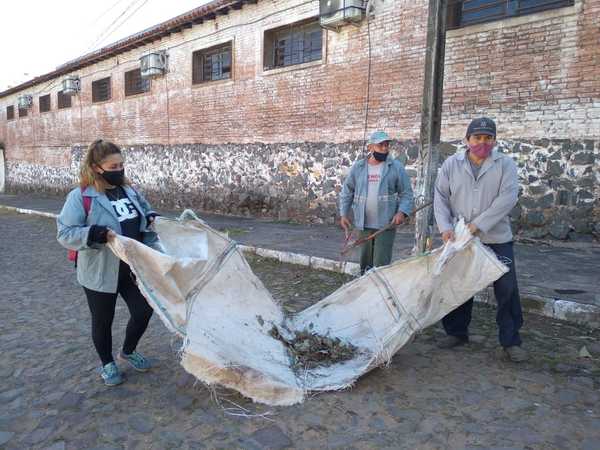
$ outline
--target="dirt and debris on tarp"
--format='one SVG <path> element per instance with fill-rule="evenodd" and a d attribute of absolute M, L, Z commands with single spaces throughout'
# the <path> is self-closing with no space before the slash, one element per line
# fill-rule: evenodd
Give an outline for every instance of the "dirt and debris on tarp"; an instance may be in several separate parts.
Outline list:
<path fill-rule="evenodd" d="M 274 324 L 269 333 L 274 338 L 282 342 L 286 347 L 290 356 L 293 369 L 297 372 L 315 368 L 319 366 L 326 367 L 355 358 L 358 348 L 350 343 L 346 343 L 337 337 L 322 336 L 308 330 L 299 331 L 293 332 L 291 338 L 287 333 L 282 334 Z"/>
<path fill-rule="evenodd" d="M 111 249 L 133 269 L 141 291 L 166 326 L 183 338 L 181 363 L 185 370 L 207 384 L 219 384 L 236 390 L 255 401 L 273 405 L 287 405 L 302 402 L 309 391 L 339 390 L 351 386 L 360 376 L 385 363 L 419 331 L 433 324 L 509 270 L 477 239 L 472 237 L 462 221 L 455 228 L 456 240 L 430 253 L 372 270 L 363 276 L 347 283 L 319 302 L 290 317 L 286 316 L 282 308 L 252 271 L 237 244 L 211 228 L 188 210 L 178 220 L 158 217 L 154 225 L 165 251 L 159 252 L 136 241 L 120 236 L 110 243 Z"/>

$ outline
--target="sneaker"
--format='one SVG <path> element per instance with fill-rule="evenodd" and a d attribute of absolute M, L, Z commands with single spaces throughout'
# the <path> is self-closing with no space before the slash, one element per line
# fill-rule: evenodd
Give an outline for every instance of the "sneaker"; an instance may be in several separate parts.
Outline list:
<path fill-rule="evenodd" d="M 143 356 L 139 353 L 135 351 L 128 355 L 120 351 L 117 357 L 120 361 L 125 362 L 132 366 L 135 370 L 140 372 L 144 372 L 148 371 L 151 367 L 150 362 Z"/>
<path fill-rule="evenodd" d="M 468 338 L 460 337 L 449 335 L 439 341 L 437 345 L 439 349 L 449 349 L 464 345 L 468 343 Z"/>
<path fill-rule="evenodd" d="M 101 376 L 106 386 L 115 386 L 120 384 L 124 381 L 122 375 L 114 361 L 103 366 L 101 370 Z"/>
<path fill-rule="evenodd" d="M 528 360 L 529 356 L 526 350 L 523 349 L 519 346 L 504 347 L 504 352 L 510 361 L 515 362 L 524 362 Z"/>

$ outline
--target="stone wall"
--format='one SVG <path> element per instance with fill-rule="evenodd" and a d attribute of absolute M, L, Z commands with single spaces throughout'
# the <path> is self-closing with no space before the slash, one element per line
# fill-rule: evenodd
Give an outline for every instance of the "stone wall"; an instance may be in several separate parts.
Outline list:
<path fill-rule="evenodd" d="M 600 141 L 585 140 L 581 141 L 543 139 L 536 141 L 504 141 L 499 144 L 502 150 L 513 157 L 517 161 L 521 186 L 519 206 L 513 211 L 513 218 L 523 236 L 535 238 L 551 237 L 561 239 L 580 239 L 592 233 L 600 237 Z"/>
<path fill-rule="evenodd" d="M 198 210 L 228 214 L 315 223 L 333 223 L 337 218 L 336 204 L 343 180 L 353 162 L 362 156 L 362 142 L 339 144 L 324 143 L 216 145 L 196 144 L 169 146 L 124 146 L 128 176 L 157 207 L 182 209 L 188 207 Z M 511 213 L 515 232 L 530 238 L 584 239 L 593 235 L 600 236 L 600 141 L 546 140 L 529 141 L 501 140 L 498 148 L 517 161 L 521 187 L 519 204 Z M 71 151 L 71 160 L 68 167 L 56 168 L 8 162 L 8 190 L 13 191 L 39 191 L 63 193 L 75 186 L 79 164 L 84 150 L 76 145 Z M 405 162 L 408 173 L 415 182 L 418 143 L 413 140 L 392 142 L 392 153 Z M 442 145 L 442 159 L 460 149 L 460 140 Z"/>

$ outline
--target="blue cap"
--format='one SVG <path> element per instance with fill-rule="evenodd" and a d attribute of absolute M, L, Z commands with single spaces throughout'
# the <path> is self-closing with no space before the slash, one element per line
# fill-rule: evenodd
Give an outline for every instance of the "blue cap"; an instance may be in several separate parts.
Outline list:
<path fill-rule="evenodd" d="M 480 134 L 487 135 L 491 136 L 495 138 L 496 136 L 496 124 L 492 119 L 484 117 L 480 117 L 482 118 L 473 119 L 469 125 L 467 129 L 466 137 L 476 134 Z"/>
<path fill-rule="evenodd" d="M 391 141 L 391 140 L 390 136 L 386 133 L 382 131 L 374 131 L 370 136 L 367 143 L 370 145 L 371 144 L 379 144 L 386 141 Z"/>

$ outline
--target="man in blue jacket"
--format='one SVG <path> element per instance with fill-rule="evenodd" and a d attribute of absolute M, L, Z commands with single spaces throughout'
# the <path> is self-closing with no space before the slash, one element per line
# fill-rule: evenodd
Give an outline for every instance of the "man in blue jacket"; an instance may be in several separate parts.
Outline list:
<path fill-rule="evenodd" d="M 384 131 L 375 131 L 368 140 L 368 158 L 357 161 L 352 167 L 344 183 L 340 198 L 341 227 L 348 233 L 353 221 L 356 228 L 360 230 L 360 238 L 365 237 L 390 224 L 400 225 L 413 210 L 414 202 L 410 180 L 400 161 L 389 157 L 389 143 L 391 139 Z M 393 245 L 396 230 L 393 228 L 382 233 L 362 246 L 360 260 L 361 274 L 373 267 L 387 265 L 391 262 Z"/>

